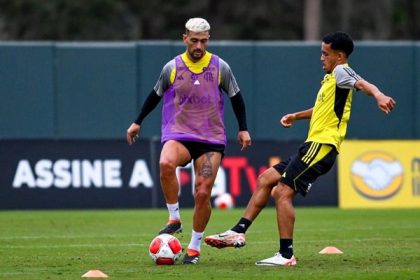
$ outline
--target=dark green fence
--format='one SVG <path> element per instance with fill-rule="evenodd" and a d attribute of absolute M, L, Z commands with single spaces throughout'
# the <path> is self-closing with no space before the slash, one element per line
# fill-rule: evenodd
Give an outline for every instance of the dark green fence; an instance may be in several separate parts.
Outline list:
<path fill-rule="evenodd" d="M 126 129 L 136 116 L 143 101 L 157 80 L 163 65 L 170 59 L 184 50 L 183 43 L 164 41 L 152 42 L 88 43 L 0 43 L 0 139 L 124 139 Z M 209 50 L 219 55 L 230 64 L 239 83 L 247 105 L 249 128 L 254 139 L 305 139 L 308 122 L 297 123 L 294 128 L 286 130 L 279 127 L 278 120 L 283 114 L 311 107 L 324 74 L 321 67 L 319 43 L 282 42 L 219 42 L 211 42 Z M 359 92 L 355 94 L 348 138 L 379 139 L 414 139 L 420 137 L 420 78 L 420 44 L 416 42 L 384 42 L 378 43 L 356 42 L 356 49 L 350 60 L 352 67 L 363 77 L 379 86 L 383 91 L 397 99 L 397 109 L 387 117 L 379 111 L 373 99 Z M 147 138 L 160 134 L 160 109 L 156 109 L 146 120 L 142 129 L 142 137 Z M 237 127 L 229 102 L 226 107 L 227 127 L 230 140 L 235 138 Z"/>

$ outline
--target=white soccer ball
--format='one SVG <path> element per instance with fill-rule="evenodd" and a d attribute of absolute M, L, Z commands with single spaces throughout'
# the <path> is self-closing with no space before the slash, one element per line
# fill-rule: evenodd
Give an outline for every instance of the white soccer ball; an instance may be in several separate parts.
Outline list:
<path fill-rule="evenodd" d="M 149 246 L 149 253 L 153 261 L 158 265 L 173 265 L 178 259 L 182 253 L 182 245 L 178 239 L 174 236 L 169 234 L 160 234 L 154 238 L 151 242 Z"/>
<path fill-rule="evenodd" d="M 228 193 L 222 193 L 217 196 L 214 201 L 214 205 L 219 209 L 230 209 L 234 207 L 234 201 L 232 196 Z"/>

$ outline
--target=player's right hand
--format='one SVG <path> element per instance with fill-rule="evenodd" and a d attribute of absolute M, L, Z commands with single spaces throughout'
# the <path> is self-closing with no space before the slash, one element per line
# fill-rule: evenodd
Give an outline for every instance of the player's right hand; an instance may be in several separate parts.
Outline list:
<path fill-rule="evenodd" d="M 127 130 L 127 141 L 129 145 L 132 145 L 137 139 L 139 135 L 140 129 L 140 125 L 136 124 L 137 123 L 132 123 L 128 129 Z"/>

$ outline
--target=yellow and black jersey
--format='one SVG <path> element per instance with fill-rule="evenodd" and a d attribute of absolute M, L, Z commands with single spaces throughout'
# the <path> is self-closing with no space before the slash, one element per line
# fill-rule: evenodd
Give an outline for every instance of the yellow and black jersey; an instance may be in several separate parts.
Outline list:
<path fill-rule="evenodd" d="M 352 97 L 355 83 L 362 78 L 358 75 L 346 64 L 336 66 L 331 73 L 325 75 L 316 99 L 311 118 L 308 136 L 306 142 L 314 142 L 334 145 L 338 152 L 342 142 L 346 134 L 347 126 L 350 116 Z"/>

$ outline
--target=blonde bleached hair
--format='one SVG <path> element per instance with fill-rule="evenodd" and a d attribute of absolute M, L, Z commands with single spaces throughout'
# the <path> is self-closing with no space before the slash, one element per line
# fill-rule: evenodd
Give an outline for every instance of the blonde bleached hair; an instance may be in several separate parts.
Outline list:
<path fill-rule="evenodd" d="M 205 19 L 196 17 L 198 18 L 191 18 L 185 23 L 186 34 L 188 34 L 188 32 L 194 32 L 198 33 L 202 32 L 206 32 L 210 31 L 210 24 Z"/>

